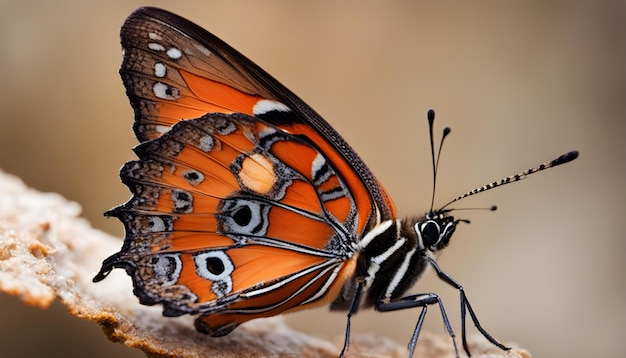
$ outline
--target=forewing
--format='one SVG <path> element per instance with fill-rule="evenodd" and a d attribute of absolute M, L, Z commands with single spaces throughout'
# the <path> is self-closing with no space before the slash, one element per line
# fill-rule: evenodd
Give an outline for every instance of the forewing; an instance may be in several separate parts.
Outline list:
<path fill-rule="evenodd" d="M 181 120 L 197 118 L 209 112 L 232 113 L 238 112 L 256 116 L 294 135 L 299 135 L 312 144 L 333 163 L 338 173 L 350 188 L 359 214 L 359 234 L 371 225 L 379 214 L 382 220 L 395 218 L 395 207 L 386 192 L 357 154 L 335 130 L 313 110 L 295 95 L 254 63 L 212 34 L 185 19 L 163 10 L 152 8 L 140 8 L 128 18 L 121 31 L 122 44 L 125 54 L 120 72 L 135 112 L 134 130 L 139 140 L 144 141 L 156 138 L 169 130 L 173 124 Z"/>

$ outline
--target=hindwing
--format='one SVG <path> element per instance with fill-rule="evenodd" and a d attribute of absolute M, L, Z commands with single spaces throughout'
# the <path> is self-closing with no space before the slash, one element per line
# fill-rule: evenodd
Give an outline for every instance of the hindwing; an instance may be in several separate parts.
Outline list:
<path fill-rule="evenodd" d="M 140 160 L 127 163 L 121 170 L 121 178 L 134 194 L 130 201 L 108 213 L 121 219 L 125 223 L 126 235 L 123 251 L 104 261 L 101 276 L 116 267 L 124 267 L 133 279 L 136 293 L 144 304 L 163 303 L 165 315 L 200 314 L 208 319 L 199 321 L 199 328 L 213 335 L 225 334 L 240 323 L 253 318 L 273 315 L 299 306 L 326 302 L 337 289 L 335 278 L 352 274 L 353 265 L 343 265 L 354 255 L 352 241 L 357 231 L 357 217 L 353 197 L 331 163 L 312 145 L 256 118 L 239 113 L 231 114 L 212 113 L 196 119 L 179 122 L 161 137 L 144 143 L 135 149 Z"/>

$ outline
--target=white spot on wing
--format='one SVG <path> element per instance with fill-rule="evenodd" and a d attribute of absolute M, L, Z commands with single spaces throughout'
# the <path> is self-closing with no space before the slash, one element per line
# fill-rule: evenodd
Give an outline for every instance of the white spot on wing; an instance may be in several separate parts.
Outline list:
<path fill-rule="evenodd" d="M 265 127 L 267 128 L 262 129 L 259 134 L 259 138 L 262 139 L 268 136 L 270 136 L 276 133 L 276 129 L 269 127 Z"/>
<path fill-rule="evenodd" d="M 157 51 L 165 51 L 165 47 L 160 44 L 156 43 L 149 43 L 148 46 L 149 49 Z"/>
<path fill-rule="evenodd" d="M 207 135 L 200 138 L 199 143 L 199 147 L 202 151 L 207 152 L 211 151 L 213 149 L 214 145 L 214 141 L 213 137 Z"/>
<path fill-rule="evenodd" d="M 171 127 L 163 125 L 155 125 L 154 130 L 161 134 L 164 134 L 170 131 L 171 129 Z"/>
<path fill-rule="evenodd" d="M 163 220 L 157 216 L 154 216 L 149 218 L 150 223 L 152 226 L 148 229 L 152 232 L 160 232 L 165 231 L 165 224 Z"/>
<path fill-rule="evenodd" d="M 173 213 L 179 213 L 187 214 L 193 212 L 193 196 L 188 192 L 178 189 L 173 189 L 171 193 L 171 198 L 173 205 Z"/>
<path fill-rule="evenodd" d="M 318 171 L 326 164 L 326 160 L 325 159 L 319 152 L 312 163 L 312 172 L 314 173 Z"/>
<path fill-rule="evenodd" d="M 162 37 L 159 35 L 153 32 L 150 32 L 148 35 L 151 40 L 162 40 Z"/>
<path fill-rule="evenodd" d="M 190 185 L 195 186 L 203 182 L 204 180 L 204 175 L 200 172 L 196 170 L 190 169 L 191 170 L 187 170 L 182 173 L 183 178 L 185 178 Z"/>
<path fill-rule="evenodd" d="M 170 286 L 176 283 L 179 277 L 182 270 L 182 262 L 180 258 L 177 254 L 165 254 L 167 255 L 158 256 L 155 262 L 153 262 L 154 272 L 157 279 L 163 280 L 162 286 Z"/>
<path fill-rule="evenodd" d="M 204 46 L 198 43 L 195 43 L 194 45 L 200 52 L 206 56 L 210 56 L 211 55 L 211 51 Z"/>
<path fill-rule="evenodd" d="M 290 108 L 282 103 L 276 101 L 270 100 L 260 100 L 254 105 L 253 110 L 253 115 L 261 115 L 272 111 L 287 112 L 291 112 Z"/>
<path fill-rule="evenodd" d="M 179 49 L 175 48 L 171 48 L 167 51 L 167 55 L 172 59 L 175 60 L 180 58 L 181 56 L 182 58 L 182 53 Z"/>
<path fill-rule="evenodd" d="M 160 63 L 155 63 L 154 68 L 155 76 L 160 77 L 160 78 L 165 77 L 166 73 L 166 67 L 164 64 Z"/>
<path fill-rule="evenodd" d="M 312 164 L 311 173 L 315 186 L 319 186 L 328 180 L 333 173 L 326 165 L 326 159 L 319 153 L 318 153 Z"/>
<path fill-rule="evenodd" d="M 172 87 L 160 82 L 156 82 L 153 87 L 153 92 L 156 97 L 163 99 L 171 100 L 175 100 L 179 98 L 180 94 L 178 88 Z"/>

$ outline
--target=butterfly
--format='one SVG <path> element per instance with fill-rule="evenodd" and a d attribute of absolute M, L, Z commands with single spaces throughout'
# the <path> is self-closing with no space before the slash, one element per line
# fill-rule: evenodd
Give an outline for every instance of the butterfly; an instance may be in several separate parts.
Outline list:
<path fill-rule="evenodd" d="M 105 260 L 93 282 L 101 281 L 115 268 L 123 268 L 132 279 L 135 294 L 143 305 L 163 305 L 163 316 L 196 315 L 195 329 L 211 336 L 225 336 L 245 321 L 323 305 L 348 312 L 343 355 L 348 351 L 351 316 L 360 309 L 372 307 L 379 311 L 423 308 L 408 348 L 413 353 L 428 305 L 438 305 L 450 337 L 455 337 L 440 298 L 434 293 L 406 294 L 428 267 L 461 293 L 462 338 L 465 351 L 469 354 L 465 333 L 466 311 L 479 331 L 497 347 L 508 349 L 481 327 L 462 286 L 439 268 L 434 255 L 447 246 L 458 223 L 468 221 L 454 218 L 447 206 L 459 199 L 515 181 L 534 173 L 576 159 L 576 150 L 540 166 L 464 194 L 437 210 L 431 209 L 422 217 L 399 218 L 389 194 L 347 142 L 308 105 L 250 60 L 198 25 L 164 10 L 147 7 L 132 12 L 120 30 L 124 55 L 120 73 L 135 114 L 133 129 L 140 144 L 133 148 L 139 159 L 125 164 L 120 171 L 121 180 L 130 190 L 133 198 L 105 214 L 120 219 L 126 229 L 122 249 Z M 428 112 L 434 173 L 436 177 L 433 135 L 434 111 Z"/>

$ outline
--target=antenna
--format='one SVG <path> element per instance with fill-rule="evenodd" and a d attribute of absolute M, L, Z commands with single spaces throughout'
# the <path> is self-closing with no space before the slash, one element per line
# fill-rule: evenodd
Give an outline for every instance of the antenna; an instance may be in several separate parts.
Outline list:
<path fill-rule="evenodd" d="M 431 149 L 431 153 L 433 172 L 433 186 L 430 211 L 432 212 L 433 210 L 436 188 L 436 180 L 439 161 L 444 140 L 451 131 L 449 127 L 444 128 L 438 151 L 435 157 L 434 142 L 434 136 L 433 129 L 434 125 L 435 113 L 433 109 L 431 109 L 427 112 L 427 116 L 429 124 L 430 143 Z"/>
<path fill-rule="evenodd" d="M 577 158 L 579 154 L 578 151 L 574 150 L 564 154 L 553 160 L 527 170 L 518 174 L 501 179 L 472 190 L 464 194 L 459 196 L 446 204 L 439 210 L 441 210 L 455 202 L 470 196 L 490 190 L 498 187 L 525 179 L 530 175 L 544 170 L 553 167 L 570 162 Z"/>

